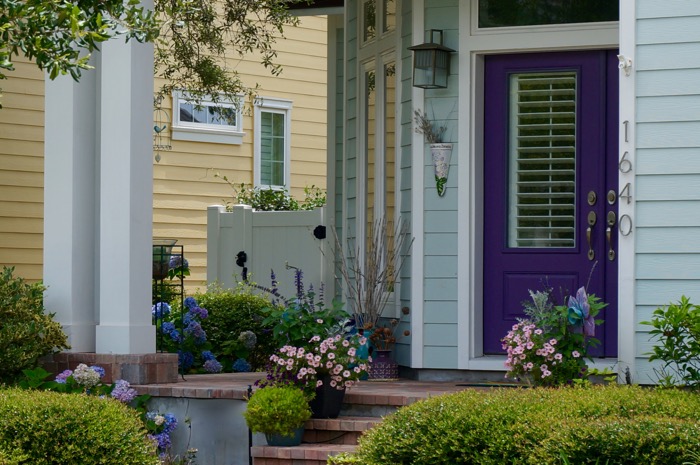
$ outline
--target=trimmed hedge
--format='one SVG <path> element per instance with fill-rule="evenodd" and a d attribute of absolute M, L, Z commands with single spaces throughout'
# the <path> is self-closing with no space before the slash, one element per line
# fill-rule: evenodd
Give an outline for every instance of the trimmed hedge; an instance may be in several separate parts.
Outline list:
<path fill-rule="evenodd" d="M 696 393 L 677 390 L 644 389 L 639 387 L 615 386 L 597 386 L 553 389 L 496 389 L 488 392 L 473 390 L 432 398 L 401 409 L 363 436 L 356 454 L 332 458 L 328 463 L 373 465 L 402 464 L 423 465 L 486 464 L 679 464 L 693 459 L 693 453 L 700 448 L 700 396 Z"/>
<path fill-rule="evenodd" d="M 209 313 L 208 318 L 202 320 L 202 327 L 206 332 L 208 341 L 212 344 L 212 350 L 220 361 L 226 362 L 226 357 L 222 356 L 224 342 L 237 339 L 242 331 L 251 331 L 256 334 L 257 342 L 255 348 L 251 350 L 247 361 L 252 365 L 253 371 L 264 369 L 276 347 L 272 339 L 271 329 L 262 324 L 264 318 L 263 309 L 272 305 L 269 299 L 260 295 L 254 294 L 251 288 L 242 285 L 235 289 L 223 289 L 212 285 L 205 293 L 199 293 L 194 296 L 200 307 L 206 308 Z M 230 369 L 230 363 L 235 361 L 235 357 L 227 362 Z"/>
<path fill-rule="evenodd" d="M 154 443 L 146 438 L 146 431 L 136 411 L 114 400 L 75 394 L 67 394 L 44 391 L 5 389 L 0 392 L 0 463 L 41 465 L 58 464 L 101 465 L 159 465 Z"/>

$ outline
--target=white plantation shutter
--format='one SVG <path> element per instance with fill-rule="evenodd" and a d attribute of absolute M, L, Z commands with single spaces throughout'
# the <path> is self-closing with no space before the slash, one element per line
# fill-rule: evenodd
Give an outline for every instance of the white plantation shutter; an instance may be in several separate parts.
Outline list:
<path fill-rule="evenodd" d="M 571 72 L 513 74 L 510 79 L 509 172 L 509 247 L 574 247 L 576 224 L 575 186 L 576 176 L 576 73 Z"/>

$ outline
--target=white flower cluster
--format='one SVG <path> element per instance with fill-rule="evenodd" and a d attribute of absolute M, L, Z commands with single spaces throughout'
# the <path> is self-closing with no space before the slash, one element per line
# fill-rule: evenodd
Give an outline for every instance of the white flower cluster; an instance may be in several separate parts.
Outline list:
<path fill-rule="evenodd" d="M 79 364 L 75 370 L 74 370 L 72 375 L 76 382 L 81 385 L 89 389 L 99 384 L 100 380 L 100 375 L 97 371 L 90 367 L 84 364 Z"/>

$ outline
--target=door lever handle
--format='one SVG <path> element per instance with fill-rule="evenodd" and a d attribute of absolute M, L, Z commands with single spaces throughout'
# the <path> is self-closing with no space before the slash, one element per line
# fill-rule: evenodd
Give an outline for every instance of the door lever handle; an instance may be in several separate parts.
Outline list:
<path fill-rule="evenodd" d="M 608 246 L 608 261 L 614 261 L 616 254 L 613 248 L 612 239 L 612 228 L 616 222 L 616 215 L 614 211 L 609 211 L 607 215 L 607 223 L 608 227 L 606 229 L 606 235 Z"/>
<path fill-rule="evenodd" d="M 597 220 L 597 216 L 594 211 L 590 211 L 588 215 L 588 222 L 589 226 L 586 230 L 586 237 L 588 245 L 588 253 L 587 255 L 589 260 L 591 261 L 595 259 L 595 252 L 592 246 L 592 227 L 596 224 Z"/>

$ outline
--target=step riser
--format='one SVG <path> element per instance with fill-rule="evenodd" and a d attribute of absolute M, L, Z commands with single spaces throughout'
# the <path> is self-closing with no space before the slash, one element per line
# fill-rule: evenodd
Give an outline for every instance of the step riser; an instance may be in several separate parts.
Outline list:
<path fill-rule="evenodd" d="M 326 461 L 322 461 L 305 459 L 283 459 L 261 458 L 254 458 L 253 465 L 325 465 L 328 463 Z"/>
<path fill-rule="evenodd" d="M 303 443 L 316 443 L 337 444 L 356 445 L 359 438 L 362 433 L 353 431 L 305 431 L 303 438 Z"/>

